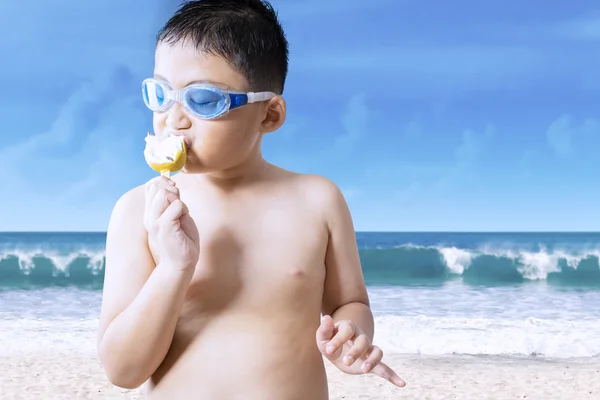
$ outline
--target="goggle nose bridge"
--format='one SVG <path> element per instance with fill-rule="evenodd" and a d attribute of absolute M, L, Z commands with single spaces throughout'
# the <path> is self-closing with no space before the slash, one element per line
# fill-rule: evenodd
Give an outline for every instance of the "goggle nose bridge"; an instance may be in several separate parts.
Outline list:
<path fill-rule="evenodd" d="M 169 100 L 173 100 L 179 103 L 179 104 L 183 104 L 184 102 L 185 94 L 184 96 L 185 89 L 177 90 L 172 90 L 165 88 L 166 89 L 162 89 L 167 91 L 167 97 Z"/>

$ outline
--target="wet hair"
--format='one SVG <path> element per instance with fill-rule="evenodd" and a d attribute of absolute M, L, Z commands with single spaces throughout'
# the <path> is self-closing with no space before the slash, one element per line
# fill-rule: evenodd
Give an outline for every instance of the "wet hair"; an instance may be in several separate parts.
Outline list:
<path fill-rule="evenodd" d="M 199 51 L 223 58 L 237 71 L 245 77 L 252 91 L 272 91 L 279 94 L 283 93 L 288 67 L 288 43 L 276 12 L 269 2 L 261 0 L 196 0 L 183 2 L 182 4 L 157 35 L 157 45 L 161 43 L 174 44 L 181 42 L 190 43 Z"/>

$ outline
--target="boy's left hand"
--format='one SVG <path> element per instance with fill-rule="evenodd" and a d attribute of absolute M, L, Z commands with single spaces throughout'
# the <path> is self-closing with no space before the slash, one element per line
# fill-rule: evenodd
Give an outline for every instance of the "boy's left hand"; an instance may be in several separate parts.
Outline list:
<path fill-rule="evenodd" d="M 378 346 L 373 346 L 365 333 L 351 321 L 345 320 L 335 323 L 329 315 L 325 315 L 322 319 L 321 324 L 317 331 L 316 335 L 317 345 L 321 353 L 343 372 L 349 374 L 365 374 L 371 372 L 387 380 L 398 387 L 404 387 L 406 384 L 393 370 L 381 361 L 383 354 L 382 350 Z"/>

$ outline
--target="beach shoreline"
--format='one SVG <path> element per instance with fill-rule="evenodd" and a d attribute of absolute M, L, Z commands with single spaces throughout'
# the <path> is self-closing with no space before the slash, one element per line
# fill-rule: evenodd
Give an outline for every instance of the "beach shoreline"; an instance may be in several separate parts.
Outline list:
<path fill-rule="evenodd" d="M 429 356 L 386 354 L 384 359 L 407 383 L 406 388 L 397 388 L 375 375 L 353 376 L 343 374 L 325 360 L 329 384 L 330 399 L 358 400 L 367 399 L 389 400 L 396 399 L 516 399 L 592 399 L 600 397 L 600 359 L 549 359 L 537 357 L 463 356 Z M 29 352 L 17 353 L 13 352 L 3 358 L 0 369 L 0 392 L 3 400 L 20 399 L 144 399 L 141 390 L 127 390 L 115 387 L 109 383 L 96 356 L 90 353 L 46 350 L 37 354 Z"/>

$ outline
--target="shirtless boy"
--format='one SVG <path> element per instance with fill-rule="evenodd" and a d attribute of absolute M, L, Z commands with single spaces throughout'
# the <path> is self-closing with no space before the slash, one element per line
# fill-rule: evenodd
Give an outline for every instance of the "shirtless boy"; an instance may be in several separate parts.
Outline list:
<path fill-rule="evenodd" d="M 327 400 L 328 390 L 323 356 L 346 374 L 373 373 L 402 388 L 406 383 L 382 362 L 382 350 L 372 344 L 374 324 L 362 273 L 351 216 L 340 190 L 324 177 L 290 172 L 269 163 L 261 156 L 261 138 L 283 126 L 287 105 L 281 96 L 287 72 L 287 41 L 270 4 L 256 0 L 198 0 L 183 5 L 160 32 L 155 55 L 154 79 L 145 82 L 146 104 L 154 111 L 153 126 L 156 136 L 183 135 L 189 150 L 185 170 L 171 179 L 158 177 L 125 193 L 115 204 L 107 232 L 105 281 L 98 338 L 98 353 L 109 380 L 116 386 L 132 389 L 144 385 L 150 399 Z M 227 108 L 226 90 L 275 93 L 255 102 Z M 174 101 L 165 101 L 167 90 L 177 91 L 199 82 L 224 92 L 220 94 L 199 86 Z"/>

